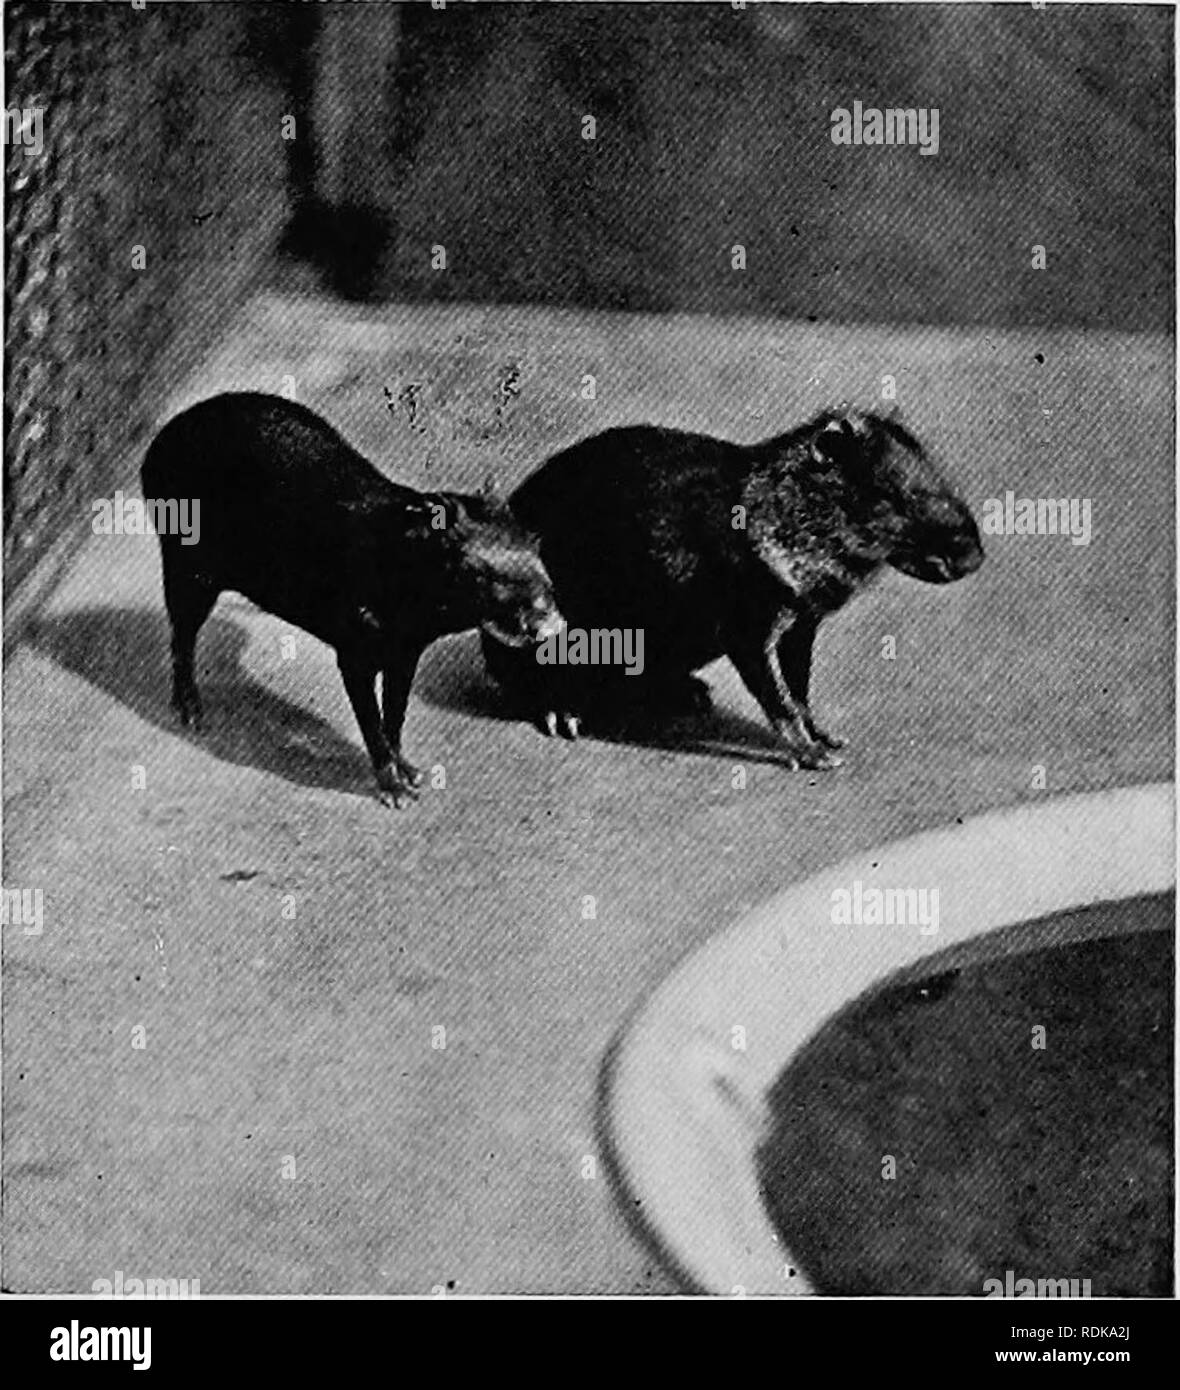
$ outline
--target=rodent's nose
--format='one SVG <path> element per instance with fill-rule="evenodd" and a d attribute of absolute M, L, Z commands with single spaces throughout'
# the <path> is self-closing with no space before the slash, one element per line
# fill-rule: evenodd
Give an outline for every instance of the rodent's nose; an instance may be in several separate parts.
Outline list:
<path fill-rule="evenodd" d="M 961 577 L 974 573 L 980 568 L 984 560 L 984 554 L 981 544 L 975 543 L 964 551 L 957 559 L 955 567 Z"/>
<path fill-rule="evenodd" d="M 565 625 L 565 620 L 556 608 L 551 608 L 547 612 L 540 623 L 534 630 L 535 636 L 541 641 L 557 635 Z"/>

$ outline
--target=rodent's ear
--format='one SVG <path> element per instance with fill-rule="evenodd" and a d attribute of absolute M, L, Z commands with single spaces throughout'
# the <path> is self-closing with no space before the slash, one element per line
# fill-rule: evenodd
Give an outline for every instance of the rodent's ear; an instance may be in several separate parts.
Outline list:
<path fill-rule="evenodd" d="M 866 416 L 856 410 L 845 410 L 827 421 L 816 433 L 812 441 L 812 455 L 816 462 L 827 464 L 832 463 L 845 465 L 857 454 L 861 452 L 871 433 L 871 425 Z"/>

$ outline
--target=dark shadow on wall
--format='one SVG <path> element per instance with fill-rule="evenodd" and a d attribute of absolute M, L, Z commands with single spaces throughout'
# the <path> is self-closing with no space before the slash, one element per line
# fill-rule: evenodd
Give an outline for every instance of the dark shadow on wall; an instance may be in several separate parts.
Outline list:
<path fill-rule="evenodd" d="M 365 208 L 345 209 L 345 228 L 320 237 L 321 250 L 335 238 L 339 272 L 370 297 L 534 301 L 610 309 L 780 314 L 802 319 L 1168 329 L 1172 320 L 1172 14 L 1166 7 L 825 6 L 698 4 L 449 5 L 440 11 L 423 4 L 402 6 L 387 154 L 392 177 Z M 838 147 L 831 142 L 831 112 L 858 99 L 865 108 L 939 108 L 939 153 L 924 157 L 915 147 Z M 1046 270 L 1031 268 L 1036 245 L 1046 247 Z M 731 266 L 737 245 L 745 249 L 746 270 Z"/>

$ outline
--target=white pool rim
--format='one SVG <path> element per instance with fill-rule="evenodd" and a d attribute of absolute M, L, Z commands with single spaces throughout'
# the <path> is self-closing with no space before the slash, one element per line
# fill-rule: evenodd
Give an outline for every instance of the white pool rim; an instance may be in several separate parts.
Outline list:
<path fill-rule="evenodd" d="M 782 892 L 696 951 L 660 985 L 625 1031 L 613 1061 L 607 1096 L 611 1152 L 629 1200 L 664 1257 L 689 1287 L 721 1295 L 813 1293 L 774 1231 L 759 1195 L 752 1153 L 764 1129 L 766 1093 L 796 1052 L 834 1012 L 886 977 L 955 947 L 972 956 L 975 938 L 1025 921 L 1089 904 L 1170 890 L 1176 881 L 1172 785 L 1157 784 L 1027 803 L 865 851 Z M 833 925 L 833 890 L 850 891 L 858 879 L 865 888 L 939 888 L 938 933 L 924 936 L 914 925 Z"/>

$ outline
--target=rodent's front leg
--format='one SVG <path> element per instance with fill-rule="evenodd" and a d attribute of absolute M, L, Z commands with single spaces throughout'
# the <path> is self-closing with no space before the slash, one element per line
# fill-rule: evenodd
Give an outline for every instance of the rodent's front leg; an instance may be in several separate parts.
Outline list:
<path fill-rule="evenodd" d="M 788 688 L 802 712 L 808 732 L 813 739 L 829 748 L 844 747 L 845 740 L 822 729 L 816 722 L 810 708 L 809 693 L 813 646 L 819 622 L 807 615 L 801 614 L 779 640 L 778 651 L 779 663 Z"/>
<path fill-rule="evenodd" d="M 408 799 L 417 795 L 394 766 L 394 754 L 384 729 L 376 694 L 377 669 L 375 664 L 361 652 L 349 647 L 337 652 L 338 665 L 370 758 L 379 789 L 379 798 L 383 805 L 401 808 Z"/>
<path fill-rule="evenodd" d="M 781 644 L 796 622 L 797 616 L 791 609 L 782 609 L 774 617 L 767 632 L 764 626 L 759 633 L 752 622 L 744 621 L 736 624 L 727 644 L 727 652 L 743 680 L 762 707 L 775 731 L 785 743 L 787 754 L 794 766 L 806 768 L 831 768 L 841 763 L 810 733 L 808 709 L 794 697 L 783 672 L 780 654 Z"/>

